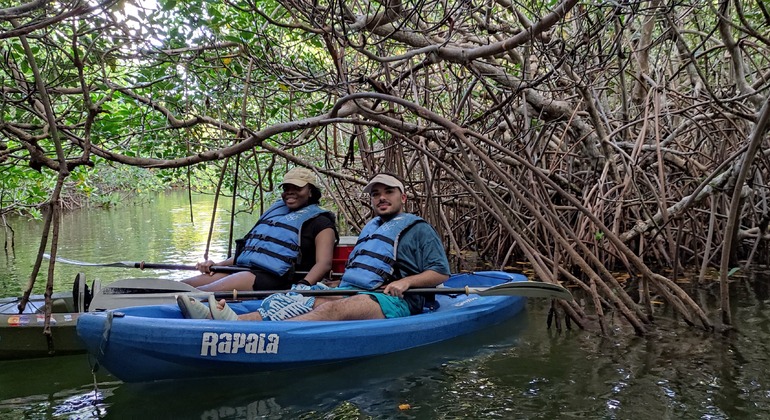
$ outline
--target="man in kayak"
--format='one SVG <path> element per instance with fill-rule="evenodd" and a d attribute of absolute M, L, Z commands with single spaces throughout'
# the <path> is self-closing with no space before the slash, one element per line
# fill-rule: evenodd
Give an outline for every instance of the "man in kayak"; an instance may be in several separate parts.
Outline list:
<path fill-rule="evenodd" d="M 363 228 L 356 245 L 351 253 L 339 287 L 345 289 L 360 289 L 362 293 L 349 297 L 305 297 L 297 293 L 277 294 L 266 298 L 259 311 L 238 316 L 228 307 L 224 300 L 217 302 L 210 296 L 210 310 L 198 301 L 183 300 L 179 303 L 184 312 L 198 315 L 193 317 L 235 320 L 348 320 L 394 318 L 421 313 L 426 303 L 426 295 L 403 294 L 409 288 L 435 287 L 446 280 L 450 273 L 448 261 L 441 240 L 432 226 L 419 217 L 402 211 L 407 199 L 402 181 L 389 174 L 378 174 L 371 179 L 363 191 L 369 194 L 375 217 Z"/>
<path fill-rule="evenodd" d="M 235 256 L 219 263 L 209 260 L 195 265 L 203 273 L 181 281 L 204 291 L 263 290 L 276 290 L 287 289 L 296 283 L 311 286 L 328 276 L 332 267 L 333 251 L 338 237 L 335 217 L 333 213 L 318 206 L 321 196 L 320 184 L 314 172 L 308 168 L 296 167 L 287 172 L 280 186 L 282 190 L 281 199 L 264 212 L 246 237 L 238 241 Z M 241 266 L 249 269 L 234 274 L 212 272 L 210 267 L 215 266 Z"/>

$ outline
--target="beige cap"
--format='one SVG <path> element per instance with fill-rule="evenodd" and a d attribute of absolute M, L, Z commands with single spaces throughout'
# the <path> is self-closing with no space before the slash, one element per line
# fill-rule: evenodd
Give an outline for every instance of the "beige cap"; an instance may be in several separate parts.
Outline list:
<path fill-rule="evenodd" d="M 405 192 L 403 183 L 393 176 L 385 174 L 378 174 L 371 179 L 364 189 L 364 193 L 370 193 L 375 184 L 381 184 L 385 185 L 389 187 L 398 187 L 403 194 Z"/>
<path fill-rule="evenodd" d="M 283 181 L 280 185 L 289 184 L 294 185 L 301 188 L 308 184 L 311 184 L 318 187 L 318 180 L 315 174 L 312 170 L 306 168 L 300 167 L 295 167 L 288 171 L 285 175 Z"/>

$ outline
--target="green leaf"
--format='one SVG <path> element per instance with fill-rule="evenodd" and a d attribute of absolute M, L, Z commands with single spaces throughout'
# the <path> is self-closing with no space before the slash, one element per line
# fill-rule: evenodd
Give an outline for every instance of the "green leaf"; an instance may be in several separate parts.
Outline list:
<path fill-rule="evenodd" d="M 177 0 L 162 0 L 161 2 L 162 10 L 167 11 L 171 10 L 175 8 L 177 4 Z"/>

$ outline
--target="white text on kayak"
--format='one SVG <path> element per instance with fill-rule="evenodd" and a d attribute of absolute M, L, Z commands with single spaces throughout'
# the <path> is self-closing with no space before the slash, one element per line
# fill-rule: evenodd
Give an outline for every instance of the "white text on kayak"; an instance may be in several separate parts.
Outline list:
<path fill-rule="evenodd" d="M 201 356 L 216 356 L 219 354 L 235 354 L 241 352 L 252 354 L 270 353 L 274 354 L 278 353 L 279 339 L 279 334 L 251 333 L 224 333 L 204 332 L 202 336 L 201 347 Z"/>

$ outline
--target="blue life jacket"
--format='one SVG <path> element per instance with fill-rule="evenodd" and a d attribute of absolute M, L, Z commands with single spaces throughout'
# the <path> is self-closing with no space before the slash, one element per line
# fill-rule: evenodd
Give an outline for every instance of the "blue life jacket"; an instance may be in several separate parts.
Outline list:
<path fill-rule="evenodd" d="M 300 254 L 300 247 L 301 229 L 304 223 L 313 218 L 325 213 L 331 213 L 314 204 L 309 205 L 292 212 L 281 199 L 273 205 L 262 215 L 246 237 L 244 237 L 242 250 L 236 255 L 236 265 L 258 268 L 282 276 L 292 271 L 302 256 Z"/>
<path fill-rule="evenodd" d="M 399 238 L 406 229 L 417 223 L 425 222 L 422 218 L 408 213 L 402 213 L 384 223 L 381 217 L 377 217 L 370 221 L 363 229 L 356 244 L 349 257 L 348 262 L 341 280 L 340 286 L 353 286 L 364 289 L 373 290 L 384 284 L 399 279 L 401 275 L 396 273 L 397 267 L 397 251 Z"/>

